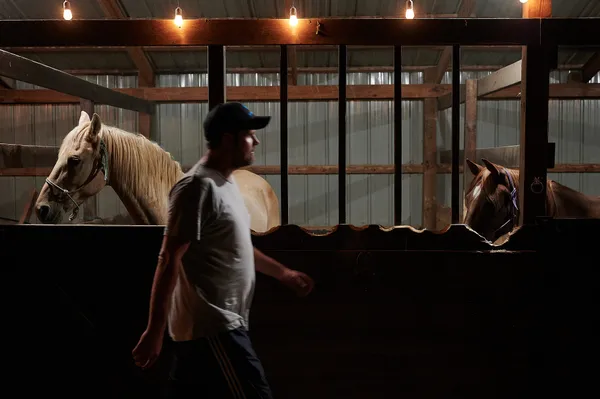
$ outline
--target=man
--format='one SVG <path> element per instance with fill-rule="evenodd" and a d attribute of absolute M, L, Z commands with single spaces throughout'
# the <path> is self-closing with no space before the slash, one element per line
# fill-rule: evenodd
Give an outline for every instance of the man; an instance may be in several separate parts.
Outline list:
<path fill-rule="evenodd" d="M 301 295 L 307 295 L 313 288 L 313 280 L 303 273 L 289 269 L 252 247 L 249 215 L 237 186 L 231 174 L 236 169 L 253 163 L 254 149 L 259 143 L 253 131 L 267 127 L 271 117 L 255 115 L 240 103 L 225 103 L 217 106 L 210 111 L 204 122 L 205 137 L 208 143 L 208 153 L 171 189 L 169 214 L 152 289 L 148 325 L 132 353 L 136 364 L 144 369 L 150 367 L 160 354 L 164 331 L 168 321 L 169 332 L 174 342 L 175 357 L 170 379 L 173 397 L 234 398 L 272 398 L 261 363 L 254 352 L 248 334 L 248 316 L 254 292 L 255 269 L 277 279 Z"/>

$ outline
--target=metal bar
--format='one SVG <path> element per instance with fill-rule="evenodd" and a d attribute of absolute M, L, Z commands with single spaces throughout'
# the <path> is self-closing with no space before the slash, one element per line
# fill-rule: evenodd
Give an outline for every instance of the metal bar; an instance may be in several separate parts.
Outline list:
<path fill-rule="evenodd" d="M 534 224 L 537 218 L 545 216 L 547 211 L 546 206 L 548 150 L 549 84 L 549 79 L 551 56 L 551 49 L 538 44 L 537 46 L 527 46 L 523 52 L 521 113 L 520 162 L 519 188 L 519 225 Z"/>
<path fill-rule="evenodd" d="M 340 45 L 338 52 L 338 65 L 339 75 L 338 88 L 339 92 L 338 101 L 338 133 L 339 137 L 338 156 L 339 177 L 338 184 L 338 190 L 339 224 L 346 224 L 346 134 L 346 112 L 347 104 L 346 100 L 347 68 L 347 50 L 346 45 Z"/>
<path fill-rule="evenodd" d="M 452 134 L 451 138 L 452 146 L 452 161 L 451 184 L 451 216 L 452 224 L 459 224 L 459 219 L 460 209 L 459 204 L 460 200 L 459 193 L 459 160 L 460 120 L 460 45 L 456 44 L 453 46 L 452 65 Z"/>
<path fill-rule="evenodd" d="M 224 46 L 213 45 L 209 46 L 207 55 L 208 59 L 208 98 L 209 110 L 210 110 L 217 105 L 226 101 L 226 94 L 225 67 L 226 63 L 225 58 L 225 50 Z"/>
<path fill-rule="evenodd" d="M 288 50 L 286 45 L 282 45 L 280 55 L 280 153 L 281 175 L 281 224 L 285 225 L 289 223 L 289 188 L 288 165 Z"/>
<path fill-rule="evenodd" d="M 402 82 L 401 78 L 402 60 L 402 47 L 398 45 L 394 47 L 394 225 L 402 225 L 402 149 Z"/>

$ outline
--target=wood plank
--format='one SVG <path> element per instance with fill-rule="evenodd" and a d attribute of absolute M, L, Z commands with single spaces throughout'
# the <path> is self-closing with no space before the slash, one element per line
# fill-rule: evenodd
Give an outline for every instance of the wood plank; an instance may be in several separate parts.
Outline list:
<path fill-rule="evenodd" d="M 105 69 L 65 69 L 64 71 L 73 75 L 116 75 L 120 76 L 137 75 L 137 69 L 115 69 L 107 68 Z M 274 67 L 226 67 L 227 73 L 278 73 L 280 68 Z M 361 72 L 368 73 L 393 72 L 393 66 L 389 65 L 381 65 L 379 66 L 358 66 L 348 67 L 348 72 L 353 73 L 357 73 Z M 179 68 L 157 68 L 155 73 L 160 74 L 201 73 L 207 73 L 207 68 L 199 67 L 183 67 Z M 337 67 L 317 67 L 297 67 L 298 74 L 312 74 L 337 73 Z M 502 68 L 505 65 L 462 65 L 460 71 L 494 71 Z M 402 72 L 421 72 L 431 67 L 431 65 L 402 65 Z M 577 70 L 582 68 L 584 64 L 562 64 L 557 66 L 557 70 Z M 291 69 L 288 69 L 288 73 L 291 73 Z"/>
<path fill-rule="evenodd" d="M 183 103 L 208 102 L 208 87 L 187 87 L 183 88 L 169 87 L 155 87 L 153 88 L 139 88 L 113 89 L 113 91 L 133 96 L 156 103 Z M 0 103 L 11 104 L 79 104 L 79 97 L 45 89 L 19 90 L 0 89 Z M 563 84 L 550 84 L 550 99 L 600 99 L 600 84 L 572 82 Z M 238 101 L 279 101 L 279 86 L 230 86 L 226 88 L 227 100 Z M 314 86 L 289 86 L 289 101 L 329 101 L 338 99 L 338 85 L 316 85 Z M 451 85 L 443 84 L 407 84 L 402 86 L 402 100 L 420 100 L 430 98 L 439 98 L 441 103 L 451 96 Z M 394 100 L 394 85 L 347 85 L 347 101 L 370 100 Z M 513 86 L 479 98 L 479 101 L 514 100 L 520 100 L 520 86 Z"/>
<path fill-rule="evenodd" d="M 491 94 L 520 83 L 521 79 L 522 60 L 518 61 L 488 75 L 482 78 L 478 79 L 478 91 L 477 93 L 478 97 Z"/>
<path fill-rule="evenodd" d="M 62 20 L 0 20 L 0 47 L 15 46 L 45 47 L 50 46 L 143 46 L 254 45 L 280 45 L 284 44 L 321 45 L 400 45 L 407 46 L 452 45 L 456 43 L 463 45 L 523 45 L 540 42 L 540 20 L 533 20 L 484 18 L 469 19 L 467 24 L 464 19 L 411 19 L 395 18 L 337 18 L 299 19 L 297 26 L 291 30 L 288 19 L 238 19 L 234 18 L 220 19 L 186 19 L 182 28 L 176 27 L 171 19 L 87 20 L 72 20 L 67 23 Z M 322 34 L 315 34 L 316 22 L 320 23 Z"/>
<path fill-rule="evenodd" d="M 18 223 L 19 224 L 29 223 L 30 218 L 36 201 L 39 194 L 37 190 L 36 189 L 32 189 L 30 193 L 30 197 L 29 201 L 26 205 L 22 212 L 21 216 Z"/>
<path fill-rule="evenodd" d="M 423 109 L 423 163 L 424 167 L 423 176 L 423 226 L 427 229 L 435 229 L 436 224 L 437 202 L 436 194 L 437 188 L 437 125 L 438 121 L 437 100 L 433 99 L 425 99 Z M 432 82 L 435 78 L 435 70 L 428 70 L 424 75 L 424 82 Z"/>
<path fill-rule="evenodd" d="M 87 99 L 99 104 L 105 104 L 120 108 L 141 112 L 154 113 L 154 108 L 150 102 L 141 98 L 125 94 L 87 81 L 68 74 L 64 72 L 21 56 L 0 50 L 0 75 L 19 80 L 81 98 Z"/>
<path fill-rule="evenodd" d="M 459 163 L 463 168 L 463 192 L 466 193 L 470 182 L 474 178 L 469 168 L 465 168 L 465 159 L 479 160 L 481 156 L 477 156 L 476 141 L 477 143 L 477 107 L 478 104 L 477 91 L 478 80 L 474 79 L 467 79 L 465 85 L 465 93 L 466 101 L 465 105 L 464 136 L 464 150 L 459 150 Z M 443 159 L 451 158 L 452 152 L 446 155 L 443 151 L 440 155 L 440 163 L 445 163 Z M 463 206 L 461 209 L 461 220 L 464 220 L 466 207 L 463 195 Z"/>
<path fill-rule="evenodd" d="M 293 175 L 323 175 L 338 174 L 338 165 L 309 165 L 303 166 L 293 165 L 288 167 L 288 174 Z M 379 174 L 383 174 L 387 175 L 394 174 L 395 169 L 394 165 L 350 165 L 346 167 L 346 174 L 358 174 L 362 175 Z M 548 172 L 557 173 L 600 173 L 600 164 L 557 164 L 552 168 L 548 168 Z M 13 176 L 17 177 L 22 176 L 38 176 L 45 177 L 49 175 L 52 169 L 51 167 L 40 167 L 38 168 L 0 168 L 0 176 Z M 272 175 L 280 175 L 280 166 L 276 165 L 256 165 L 244 168 L 257 174 Z M 422 174 L 426 168 L 421 164 L 402 164 L 402 174 Z M 451 164 L 437 164 L 436 173 L 441 174 L 447 174 L 451 173 Z M 182 170 L 187 171 L 192 166 L 184 166 Z M 463 173 L 463 166 L 461 165 L 458 170 Z"/>
<path fill-rule="evenodd" d="M 599 18 L 542 18 L 538 20 L 541 22 L 540 33 L 543 37 L 543 42 L 549 45 L 564 46 L 596 46 L 600 45 L 600 22 Z"/>
<path fill-rule="evenodd" d="M 51 167 L 55 164 L 58 157 L 58 153 L 59 147 L 53 146 L 24 145 L 18 144 L 12 144 L 0 143 L 0 168 L 4 169 L 9 168 L 26 168 L 47 167 Z"/>
<path fill-rule="evenodd" d="M 452 97 L 453 93 L 451 92 L 438 97 L 437 101 L 438 111 L 442 111 L 452 107 Z M 465 84 L 460 84 L 459 87 L 460 93 L 459 91 L 460 104 L 462 104 L 466 101 L 466 97 Z"/>

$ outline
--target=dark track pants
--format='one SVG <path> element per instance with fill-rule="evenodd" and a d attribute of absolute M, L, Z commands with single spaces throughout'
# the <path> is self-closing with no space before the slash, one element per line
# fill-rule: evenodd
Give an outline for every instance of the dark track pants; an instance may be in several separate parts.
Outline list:
<path fill-rule="evenodd" d="M 224 332 L 214 336 L 186 342 L 174 342 L 174 356 L 169 383 L 170 387 L 169 397 L 174 399 L 185 398 L 254 399 L 272 399 L 272 394 L 264 373 L 263 367 L 254 350 L 246 329 L 239 328 L 228 332 Z"/>

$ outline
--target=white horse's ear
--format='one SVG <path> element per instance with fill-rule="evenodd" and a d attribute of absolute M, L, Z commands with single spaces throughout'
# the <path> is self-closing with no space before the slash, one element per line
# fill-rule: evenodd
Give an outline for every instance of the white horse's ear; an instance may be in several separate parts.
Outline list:
<path fill-rule="evenodd" d="M 79 120 L 78 124 L 81 125 L 85 123 L 90 122 L 90 119 L 89 114 L 85 111 L 81 111 L 80 119 Z"/>
<path fill-rule="evenodd" d="M 88 140 L 92 141 L 96 139 L 99 132 L 100 132 L 101 126 L 101 122 L 100 118 L 98 114 L 94 113 L 92 117 L 91 122 L 88 133 Z"/>

